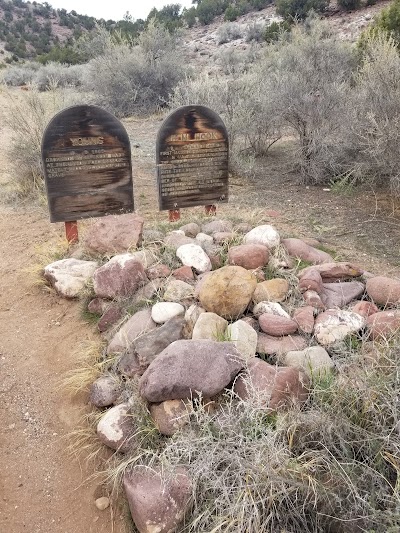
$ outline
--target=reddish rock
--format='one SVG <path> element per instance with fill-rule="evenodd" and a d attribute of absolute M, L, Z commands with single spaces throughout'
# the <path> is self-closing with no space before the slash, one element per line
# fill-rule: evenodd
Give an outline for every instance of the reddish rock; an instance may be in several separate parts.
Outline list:
<path fill-rule="evenodd" d="M 291 238 L 282 240 L 282 243 L 288 252 L 290 256 L 295 257 L 308 262 L 315 264 L 327 263 L 331 263 L 333 259 L 330 255 L 323 251 L 317 249 L 309 245 L 301 239 Z"/>
<path fill-rule="evenodd" d="M 186 236 L 190 237 L 195 238 L 200 231 L 200 226 L 196 223 L 188 223 L 188 224 L 181 226 L 179 229 L 184 232 Z"/>
<path fill-rule="evenodd" d="M 110 302 L 101 298 L 94 298 L 89 302 L 88 307 L 88 312 L 96 314 L 101 315 L 106 311 L 110 304 Z"/>
<path fill-rule="evenodd" d="M 400 310 L 391 310 L 385 311 L 378 312 L 372 315 L 367 318 L 367 325 L 369 332 L 370 338 L 374 340 L 381 339 L 389 339 L 396 333 L 400 330 Z"/>
<path fill-rule="evenodd" d="M 321 298 L 317 292 L 311 290 L 307 290 L 309 291 L 304 292 L 303 297 L 307 305 L 312 307 L 318 310 L 325 310 L 326 308 Z"/>
<path fill-rule="evenodd" d="M 262 333 L 258 333 L 257 353 L 269 355 L 274 355 L 281 356 L 290 351 L 297 350 L 304 350 L 307 346 L 307 342 L 302 336 L 298 335 L 287 336 L 279 338 Z"/>
<path fill-rule="evenodd" d="M 239 234 L 245 234 L 251 231 L 252 227 L 250 224 L 244 223 L 239 223 L 239 224 L 235 226 L 234 231 Z"/>
<path fill-rule="evenodd" d="M 142 234 L 144 219 L 140 216 L 134 213 L 119 215 L 112 215 L 100 218 L 88 229 L 84 241 L 84 247 L 89 251 L 101 254 L 109 254 L 122 253 L 140 246 L 142 241 Z"/>
<path fill-rule="evenodd" d="M 239 376 L 235 382 L 234 389 L 235 393 L 243 400 L 251 399 L 258 405 L 272 411 L 286 409 L 290 408 L 293 404 L 298 403 L 302 404 L 308 399 L 308 393 L 307 386 L 309 382 L 308 378 L 303 372 L 296 368 L 290 367 L 275 367 L 257 358 L 249 360 L 245 372 Z"/>
<path fill-rule="evenodd" d="M 221 392 L 233 379 L 244 366 L 244 361 L 233 344 L 229 342 L 219 342 L 208 340 L 180 340 L 171 344 L 155 358 L 141 378 L 139 384 L 140 394 L 149 402 L 156 403 L 173 399 L 189 399 L 199 393 L 206 397 L 212 397 Z"/>
<path fill-rule="evenodd" d="M 134 294 L 140 286 L 147 281 L 143 266 L 140 262 L 128 258 L 125 261 L 126 256 L 116 256 L 103 266 L 99 268 L 94 272 L 93 279 L 93 285 L 95 294 L 99 297 L 114 299 L 114 298 L 130 296 Z"/>
<path fill-rule="evenodd" d="M 352 306 L 351 311 L 365 317 L 368 317 L 378 312 L 379 308 L 373 303 L 368 301 L 361 301 L 357 302 Z"/>
<path fill-rule="evenodd" d="M 400 303 L 400 280 L 381 276 L 376 276 L 367 280 L 366 287 L 366 291 L 375 304 L 383 306 L 389 305 L 395 305 Z"/>
<path fill-rule="evenodd" d="M 269 251 L 266 246 L 255 244 L 250 244 L 248 245 L 240 245 L 231 247 L 228 252 L 228 263 L 232 265 L 237 265 L 249 270 L 253 270 L 264 267 L 268 263 L 269 257 Z"/>
<path fill-rule="evenodd" d="M 191 267 L 187 266 L 182 266 L 172 272 L 172 276 L 176 279 L 180 281 L 184 281 L 185 282 L 194 280 L 194 275 Z"/>
<path fill-rule="evenodd" d="M 215 270 L 222 267 L 223 265 L 222 257 L 221 256 L 221 252 L 222 248 L 219 246 L 215 244 L 204 243 L 203 245 L 202 245 L 210 260 L 211 261 L 212 269 Z"/>
<path fill-rule="evenodd" d="M 182 467 L 177 467 L 167 476 L 165 471 L 152 467 L 138 466 L 124 474 L 123 485 L 133 521 L 139 533 L 172 533 L 177 531 L 182 522 L 191 502 L 192 490 L 192 484 L 187 470 Z"/>
<path fill-rule="evenodd" d="M 323 285 L 322 278 L 319 272 L 315 269 L 310 269 L 299 281 L 299 285 L 298 285 L 300 292 L 304 293 L 309 290 L 313 291 L 319 294 L 321 294 L 323 290 Z"/>
<path fill-rule="evenodd" d="M 298 325 L 299 330 L 307 334 L 312 334 L 314 327 L 315 318 L 314 317 L 314 308 L 311 306 L 305 306 L 295 310 L 293 315 L 293 319 Z"/>
<path fill-rule="evenodd" d="M 99 332 L 104 332 L 119 321 L 120 321 L 123 316 L 123 312 L 121 308 L 117 306 L 110 306 L 104 313 L 98 321 L 97 325 Z"/>
<path fill-rule="evenodd" d="M 321 242 L 316 239 L 312 238 L 302 238 L 301 240 L 311 247 L 316 248 L 318 249 L 321 245 Z"/>
<path fill-rule="evenodd" d="M 353 300 L 359 297 L 363 294 L 365 289 L 363 283 L 356 281 L 350 282 L 323 283 L 323 290 L 320 296 L 326 308 L 341 308 L 345 306 Z"/>
<path fill-rule="evenodd" d="M 268 313 L 264 313 L 259 317 L 259 321 L 260 327 L 262 331 L 268 334 L 276 337 L 280 337 L 292 334 L 296 332 L 298 328 L 297 323 L 292 319 Z"/>
<path fill-rule="evenodd" d="M 143 374 L 143 368 L 140 364 L 137 354 L 131 351 L 121 356 L 118 362 L 117 367 L 118 372 L 122 375 L 126 377 L 131 378 L 135 376 L 139 376 Z"/>
<path fill-rule="evenodd" d="M 189 405 L 186 405 L 183 400 L 170 400 L 157 404 L 150 404 L 150 413 L 155 425 L 161 434 L 168 436 L 171 436 L 183 427 L 189 423 L 190 413 Z"/>
<path fill-rule="evenodd" d="M 351 263 L 347 262 L 336 262 L 334 263 L 326 263 L 318 265 L 311 266 L 301 270 L 298 275 L 299 279 L 302 279 L 312 269 L 316 269 L 320 273 L 322 278 L 324 282 L 342 280 L 349 278 L 359 277 L 363 274 L 363 270 L 357 266 Z"/>
<path fill-rule="evenodd" d="M 166 265 L 162 264 L 158 264 L 150 267 L 146 270 L 146 274 L 149 280 L 153 280 L 159 278 L 164 278 L 168 277 L 171 273 L 171 272 L 170 268 Z"/>

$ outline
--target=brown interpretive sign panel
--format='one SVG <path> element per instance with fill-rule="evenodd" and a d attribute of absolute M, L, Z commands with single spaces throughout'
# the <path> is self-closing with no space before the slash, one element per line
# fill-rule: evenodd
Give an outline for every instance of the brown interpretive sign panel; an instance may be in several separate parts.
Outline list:
<path fill-rule="evenodd" d="M 160 210 L 174 210 L 186 207 L 219 203 L 228 201 L 228 137 L 226 128 L 220 117 L 213 111 L 203 106 L 194 105 L 179 108 L 170 114 L 163 123 L 159 131 L 157 139 L 157 172 Z"/>
<path fill-rule="evenodd" d="M 73 221 L 86 218 L 134 211 L 130 144 L 128 135 L 123 125 L 110 113 L 99 107 L 90 105 L 78 105 L 66 109 L 55 115 L 46 128 L 42 142 L 42 161 L 46 185 L 51 222 Z"/>

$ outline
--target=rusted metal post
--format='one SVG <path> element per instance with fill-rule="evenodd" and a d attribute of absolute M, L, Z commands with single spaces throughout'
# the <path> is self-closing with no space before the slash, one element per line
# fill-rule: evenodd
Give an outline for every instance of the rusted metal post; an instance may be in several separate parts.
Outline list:
<path fill-rule="evenodd" d="M 209 205 L 206 205 L 205 207 L 205 211 L 206 215 L 211 216 L 215 216 L 217 211 L 217 206 L 213 204 Z"/>
<path fill-rule="evenodd" d="M 68 221 L 66 222 L 65 223 L 65 228 L 66 236 L 68 243 L 69 244 L 73 244 L 79 242 L 78 228 L 78 224 L 77 221 Z"/>
<path fill-rule="evenodd" d="M 169 222 L 174 222 L 179 220 L 180 218 L 180 211 L 179 209 L 175 209 L 173 210 L 169 210 Z"/>

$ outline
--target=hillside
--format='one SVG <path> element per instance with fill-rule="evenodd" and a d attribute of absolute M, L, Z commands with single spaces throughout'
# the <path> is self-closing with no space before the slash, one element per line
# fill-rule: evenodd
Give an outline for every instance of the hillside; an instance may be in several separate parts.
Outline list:
<path fill-rule="evenodd" d="M 42 4 L 35 2 L 25 2 L 21 0 L 0 0 L 0 53 L 4 58 L 4 62 L 8 63 L 19 59 L 34 58 L 39 55 L 47 53 L 55 46 L 63 46 L 80 36 L 83 32 L 93 29 L 98 20 L 93 17 L 78 14 L 74 11 L 69 12 L 65 9 L 53 9 L 49 3 Z M 110 27 L 116 23 L 113 21 L 100 21 Z"/>

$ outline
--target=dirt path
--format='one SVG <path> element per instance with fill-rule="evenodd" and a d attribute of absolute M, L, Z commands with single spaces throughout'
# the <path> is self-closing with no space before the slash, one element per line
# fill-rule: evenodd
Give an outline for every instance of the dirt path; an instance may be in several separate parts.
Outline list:
<path fill-rule="evenodd" d="M 61 299 L 32 285 L 32 277 L 24 271 L 35 259 L 35 249 L 38 244 L 60 237 L 59 227 L 50 226 L 43 212 L 37 211 L 21 214 L 9 211 L 0 215 L 2 272 L 0 280 L 0 353 L 1 373 L 0 396 L 2 407 L 0 416 L 1 434 L 0 470 L 2 474 L 0 489 L 0 532 L 21 533 L 27 531 L 31 533 L 108 533 L 112 531 L 110 509 L 100 512 L 94 505 L 95 499 L 103 494 L 97 483 L 85 481 L 92 472 L 69 457 L 66 452 L 67 440 L 65 436 L 79 424 L 83 408 L 82 399 L 74 401 L 59 385 L 68 370 L 75 366 L 74 351 L 81 341 L 92 339 L 93 335 L 87 324 L 82 322 L 79 316 L 79 307 L 75 302 Z M 119 526 L 120 520 L 117 516 L 114 532 L 123 531 Z"/>

